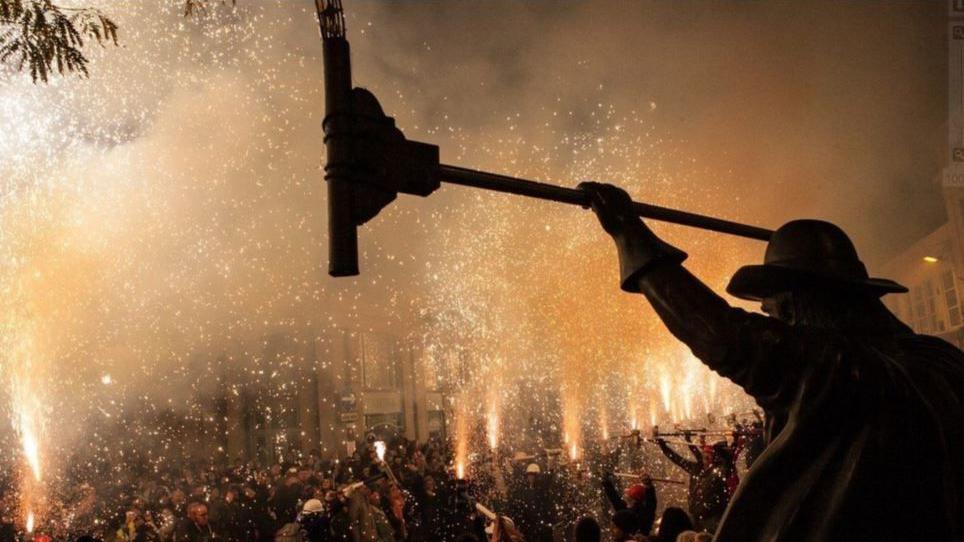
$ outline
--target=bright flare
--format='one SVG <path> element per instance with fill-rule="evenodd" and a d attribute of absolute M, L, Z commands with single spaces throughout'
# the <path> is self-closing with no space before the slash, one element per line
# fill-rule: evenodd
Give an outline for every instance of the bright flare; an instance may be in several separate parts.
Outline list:
<path fill-rule="evenodd" d="M 374 441 L 374 446 L 377 458 L 380 462 L 384 462 L 384 460 L 386 449 L 386 445 L 384 441 Z"/>
<path fill-rule="evenodd" d="M 659 379 L 660 383 L 660 391 L 664 410 L 668 412 L 671 411 L 671 383 L 669 374 L 666 372 L 662 372 Z"/>
<path fill-rule="evenodd" d="M 30 468 L 34 478 L 38 483 L 41 479 L 41 468 L 39 454 L 39 443 L 35 433 L 34 425 L 32 420 L 32 416 L 26 411 L 21 411 L 19 416 L 20 420 L 20 431 L 24 455 Z"/>
<path fill-rule="evenodd" d="M 26 528 L 27 533 L 32 533 L 34 529 L 34 515 L 32 511 L 28 511 L 25 528 Z"/>
<path fill-rule="evenodd" d="M 491 450 L 495 450 L 498 445 L 499 417 L 495 412 L 490 412 L 486 421 L 486 428 L 488 444 Z"/>

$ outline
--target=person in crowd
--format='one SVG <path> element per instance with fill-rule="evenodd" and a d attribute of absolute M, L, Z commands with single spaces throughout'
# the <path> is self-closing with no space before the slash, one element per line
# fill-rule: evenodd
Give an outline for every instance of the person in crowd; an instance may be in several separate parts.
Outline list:
<path fill-rule="evenodd" d="M 687 447 L 695 459 L 689 460 L 677 453 L 662 439 L 657 439 L 656 443 L 664 455 L 689 475 L 688 507 L 690 515 L 697 526 L 710 532 L 715 532 L 726 508 L 730 495 L 728 482 L 733 469 L 729 461 L 724 444 L 697 446 L 692 444 Z"/>
<path fill-rule="evenodd" d="M 651 478 L 645 474 L 640 478 L 640 483 L 628 485 L 621 496 L 616 489 L 612 474 L 607 473 L 602 482 L 604 492 L 610 504 L 614 510 L 629 509 L 636 517 L 637 533 L 644 535 L 649 535 L 655 520 L 657 505 L 656 491 Z"/>
<path fill-rule="evenodd" d="M 659 524 L 655 535 L 649 539 L 649 542 L 676 542 L 680 533 L 694 529 L 693 523 L 688 515 L 683 509 L 676 507 L 667 507 L 663 512 L 659 520 Z"/>
<path fill-rule="evenodd" d="M 442 540 L 445 528 L 446 500 L 445 496 L 441 494 L 434 476 L 426 475 L 414 489 L 417 500 L 420 504 L 419 511 L 420 522 L 416 530 L 416 539 L 425 541 Z"/>
<path fill-rule="evenodd" d="M 550 492 L 551 480 L 548 475 L 542 473 L 541 468 L 537 463 L 531 463 L 526 466 L 523 482 L 517 485 L 510 499 L 509 509 L 512 516 L 518 519 L 519 529 L 528 542 L 552 542 L 552 529 L 555 519 L 554 499 Z"/>
<path fill-rule="evenodd" d="M 627 509 L 619 509 L 612 515 L 611 526 L 611 539 L 615 542 L 621 542 L 632 541 L 635 533 L 639 530 L 637 522 L 637 516 L 631 511 Z"/>
<path fill-rule="evenodd" d="M 128 510 L 125 514 L 125 518 L 123 524 L 115 533 L 115 540 L 122 542 L 131 542 L 135 540 L 137 534 L 136 529 L 136 521 L 139 515 L 138 511 L 134 510 Z"/>
<path fill-rule="evenodd" d="M 329 510 L 326 510 L 325 504 L 320 499 L 308 499 L 304 504 L 298 520 L 304 535 L 305 542 L 329 542 L 331 527 Z"/>
<path fill-rule="evenodd" d="M 228 486 L 223 493 L 223 498 L 212 505 L 212 514 L 211 521 L 218 525 L 222 540 L 229 542 L 246 542 L 244 524 L 242 520 L 242 510 L 239 500 L 240 490 L 234 486 Z"/>
<path fill-rule="evenodd" d="M 677 536 L 676 542 L 712 542 L 712 535 L 706 532 L 700 532 L 689 530 L 681 533 Z"/>
<path fill-rule="evenodd" d="M 210 542 L 218 539 L 213 528 L 209 522 L 209 516 L 208 506 L 203 502 L 194 501 L 187 505 L 187 516 L 178 526 L 174 531 L 173 542 Z"/>
<path fill-rule="evenodd" d="M 282 525 L 295 522 L 298 511 L 298 502 L 302 495 L 303 487 L 297 475 L 297 471 L 288 473 L 281 479 L 283 480 L 276 488 L 272 501 L 274 516 L 277 524 Z"/>
<path fill-rule="evenodd" d="M 601 529 L 598 522 L 592 516 L 583 516 L 576 523 L 574 531 L 574 542 L 601 542 Z"/>
<path fill-rule="evenodd" d="M 369 495 L 369 508 L 375 528 L 377 542 L 394 542 L 395 538 L 395 532 L 384 510 L 381 506 L 381 495 L 376 491 L 372 491 Z"/>
<path fill-rule="evenodd" d="M 485 530 L 486 533 L 489 537 L 488 542 L 526 542 L 527 539 L 522 532 L 517 529 L 512 519 L 505 516 L 497 516 Z"/>

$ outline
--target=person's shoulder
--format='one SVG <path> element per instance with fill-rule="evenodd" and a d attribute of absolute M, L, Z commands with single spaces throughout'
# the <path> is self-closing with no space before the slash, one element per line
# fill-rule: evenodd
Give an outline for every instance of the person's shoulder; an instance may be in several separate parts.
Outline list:
<path fill-rule="evenodd" d="M 942 338 L 922 334 L 906 333 L 895 338 L 901 353 L 901 357 L 907 360 L 908 370 L 923 370 L 944 372 L 964 378 L 964 354 L 961 350 Z"/>

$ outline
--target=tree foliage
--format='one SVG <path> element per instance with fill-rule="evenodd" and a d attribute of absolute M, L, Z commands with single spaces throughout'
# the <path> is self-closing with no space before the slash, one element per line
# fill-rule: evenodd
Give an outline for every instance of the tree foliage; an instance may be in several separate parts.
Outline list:
<path fill-rule="evenodd" d="M 101 45 L 112 44 L 117 45 L 117 25 L 97 9 L 89 8 L 68 8 L 54 4 L 52 0 L 0 0 L 0 62 L 11 64 L 18 71 L 29 70 L 34 82 L 47 82 L 50 75 L 55 72 L 60 74 L 77 73 L 86 77 L 88 60 L 83 51 L 85 40 L 94 41 Z"/>

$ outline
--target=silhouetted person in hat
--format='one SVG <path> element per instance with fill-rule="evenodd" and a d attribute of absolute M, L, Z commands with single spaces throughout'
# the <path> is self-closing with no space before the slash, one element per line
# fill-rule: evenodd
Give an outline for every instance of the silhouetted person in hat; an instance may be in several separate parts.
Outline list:
<path fill-rule="evenodd" d="M 657 238 L 633 212 L 628 194 L 614 186 L 584 182 L 599 220 L 618 246 L 622 290 L 645 295 L 670 331 L 710 368 L 741 386 L 766 411 L 766 447 L 733 496 L 718 531 L 716 542 L 886 540 L 962 540 L 964 469 L 964 354 L 938 338 L 916 335 L 885 308 L 879 297 L 907 290 L 893 281 L 869 278 L 849 238 L 833 224 L 811 220 L 792 221 L 776 231 L 770 240 L 763 265 L 742 267 L 733 277 L 726 291 L 738 297 L 761 302 L 766 316 L 732 308 L 681 265 L 687 255 Z"/>

